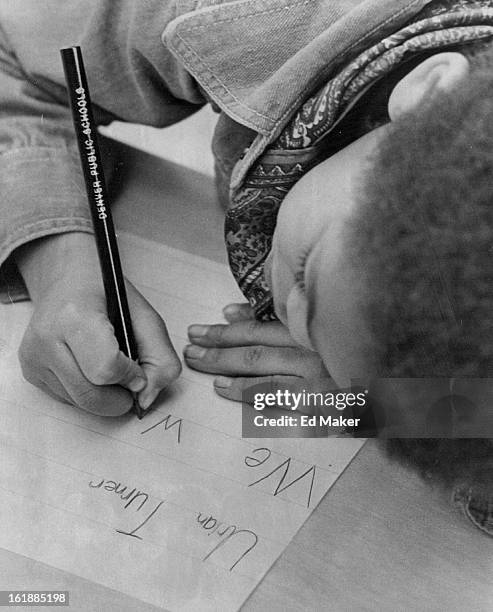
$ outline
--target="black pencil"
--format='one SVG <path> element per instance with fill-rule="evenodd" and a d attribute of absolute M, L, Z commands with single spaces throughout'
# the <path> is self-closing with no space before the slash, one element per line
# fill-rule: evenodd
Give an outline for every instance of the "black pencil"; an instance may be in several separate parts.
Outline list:
<path fill-rule="evenodd" d="M 120 349 L 131 359 L 138 360 L 138 355 L 131 320 L 114 226 L 111 213 L 97 138 L 97 129 L 93 116 L 89 91 L 80 47 L 74 46 L 60 50 L 79 150 L 89 206 L 92 218 L 107 304 L 108 317 L 113 326 Z M 139 419 L 144 415 L 135 394 L 134 393 L 134 409 Z"/>

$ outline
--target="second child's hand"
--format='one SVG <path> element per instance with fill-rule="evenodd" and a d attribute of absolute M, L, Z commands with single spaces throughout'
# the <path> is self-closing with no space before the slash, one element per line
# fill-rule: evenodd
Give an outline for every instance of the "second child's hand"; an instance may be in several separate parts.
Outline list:
<path fill-rule="evenodd" d="M 184 355 L 187 365 L 193 369 L 218 375 L 214 382 L 214 388 L 219 395 L 237 401 L 241 401 L 244 390 L 256 384 L 268 383 L 271 390 L 286 388 L 285 386 L 298 385 L 305 380 L 314 380 L 330 384 L 330 379 L 318 354 L 300 347 L 291 337 L 288 329 L 280 322 L 259 322 L 254 319 L 252 309 L 246 304 L 233 304 L 226 307 L 223 312 L 228 323 L 216 325 L 192 325 L 188 329 L 190 344 L 185 348 Z"/>

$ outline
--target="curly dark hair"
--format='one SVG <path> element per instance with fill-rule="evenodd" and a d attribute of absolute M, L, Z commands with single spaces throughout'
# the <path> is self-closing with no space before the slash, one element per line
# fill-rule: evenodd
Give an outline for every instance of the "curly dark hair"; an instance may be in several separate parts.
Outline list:
<path fill-rule="evenodd" d="M 364 284 L 360 307 L 372 329 L 378 348 L 376 358 L 381 377 L 493 377 L 493 51 L 490 46 L 473 57 L 471 74 L 453 92 L 436 94 L 417 112 L 402 117 L 390 126 L 388 135 L 381 143 L 361 186 L 362 201 L 346 236 L 347 253 Z M 434 440 L 394 440 L 387 443 L 390 454 L 417 468 L 421 473 L 446 484 L 459 480 L 483 481 L 485 477 L 493 481 L 493 440 Z"/>

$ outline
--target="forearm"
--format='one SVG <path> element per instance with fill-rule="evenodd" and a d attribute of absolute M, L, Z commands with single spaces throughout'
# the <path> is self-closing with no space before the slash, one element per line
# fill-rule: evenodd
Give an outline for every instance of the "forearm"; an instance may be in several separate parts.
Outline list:
<path fill-rule="evenodd" d="M 97 290 L 102 291 L 101 274 L 93 235 L 82 232 L 70 232 L 61 234 L 53 235 L 33 241 L 24 245 L 15 251 L 14 258 L 30 294 L 32 301 L 36 304 L 58 283 L 62 282 L 72 287 L 75 293 L 78 286 L 93 287 Z"/>
<path fill-rule="evenodd" d="M 194 111 L 203 102 L 193 82 L 162 45 L 160 34 L 175 14 L 174 1 L 165 2 L 154 0 L 145 4 L 122 0 L 117 3 L 107 0 L 87 1 L 69 0 L 64 3 L 52 0 L 41 3 L 27 0 L 20 7 L 11 2 L 0 2 L 0 264 L 24 244 L 54 234 L 92 231 L 70 113 L 68 109 L 59 49 L 70 41 L 83 47 L 97 122 L 106 123 L 114 118 L 154 125 L 169 125 Z M 30 293 L 37 291 L 31 282 Z M 107 168 L 107 179 L 112 172 Z M 105 156 L 113 163 L 115 158 Z"/>
<path fill-rule="evenodd" d="M 60 232 L 74 231 L 86 232 L 91 230 L 90 217 L 85 198 L 69 110 L 60 99 L 61 95 L 60 87 L 28 76 L 22 66 L 4 31 L 0 31 L 0 265 L 23 244 Z M 31 281 L 30 293 L 36 292 L 35 284 Z"/>

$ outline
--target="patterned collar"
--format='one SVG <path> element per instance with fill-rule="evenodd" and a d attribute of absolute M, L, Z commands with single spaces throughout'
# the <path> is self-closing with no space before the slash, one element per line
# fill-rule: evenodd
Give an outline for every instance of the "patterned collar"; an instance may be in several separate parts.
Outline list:
<path fill-rule="evenodd" d="M 422 54 L 489 40 L 493 37 L 493 0 L 470 1 L 464 0 L 453 1 L 440 0 L 431 3 L 413 19 L 412 23 L 365 51 L 355 58 L 314 95 L 308 99 L 294 115 L 280 136 L 251 168 L 240 189 L 236 192 L 226 215 L 225 233 L 230 266 L 240 288 L 255 310 L 259 319 L 275 318 L 271 293 L 263 274 L 264 261 L 270 251 L 278 210 L 288 191 L 306 172 L 332 154 L 337 128 L 348 114 L 375 83 L 389 76 L 406 62 Z"/>

